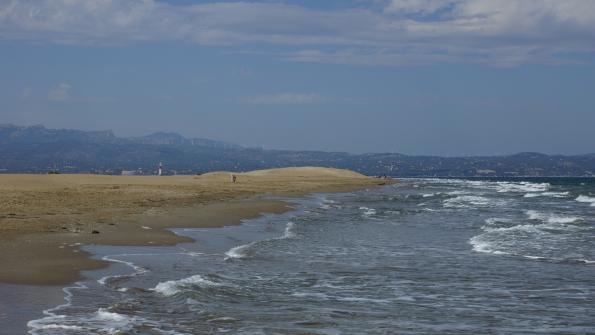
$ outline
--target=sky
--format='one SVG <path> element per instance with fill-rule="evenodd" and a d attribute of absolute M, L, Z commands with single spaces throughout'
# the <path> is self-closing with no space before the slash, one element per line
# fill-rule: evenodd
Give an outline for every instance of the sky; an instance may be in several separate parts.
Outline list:
<path fill-rule="evenodd" d="M 159 131 L 177 132 L 187 137 L 199 137 L 270 149 L 343 151 L 352 153 L 375 152 L 395 152 L 420 155 L 498 155 L 529 151 L 569 155 L 595 152 L 595 0 L 262 0 L 258 1 L 156 0 L 0 0 L 0 123 L 92 130 L 113 130 L 117 136 L 140 136 Z"/>

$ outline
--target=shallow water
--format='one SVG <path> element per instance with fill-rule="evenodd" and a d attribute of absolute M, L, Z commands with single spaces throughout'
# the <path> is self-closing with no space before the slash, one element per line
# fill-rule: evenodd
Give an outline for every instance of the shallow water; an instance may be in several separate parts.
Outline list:
<path fill-rule="evenodd" d="M 174 247 L 129 248 L 97 247 L 89 249 L 100 257 L 117 261 L 110 269 L 88 273 L 90 279 L 68 290 L 68 303 L 47 312 L 47 317 L 29 322 L 32 334 L 202 334 L 222 333 L 243 334 L 527 334 L 558 333 L 581 334 L 595 333 L 595 184 L 592 179 L 563 179 L 498 181 L 427 179 L 410 179 L 396 185 L 356 193 L 316 195 L 302 201 L 298 211 L 248 221 L 236 228 L 175 230 L 180 234 L 192 236 L 198 242 Z"/>

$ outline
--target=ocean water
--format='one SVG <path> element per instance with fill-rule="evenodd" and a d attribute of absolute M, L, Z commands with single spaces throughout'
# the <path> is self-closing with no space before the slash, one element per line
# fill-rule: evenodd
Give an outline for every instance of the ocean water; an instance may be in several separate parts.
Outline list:
<path fill-rule="evenodd" d="M 112 260 L 115 264 L 108 269 L 86 273 L 89 279 L 65 289 L 66 303 L 46 311 L 46 317 L 28 322 L 31 334 L 419 334 L 595 334 L 595 181 L 591 179 L 553 179 L 504 180 L 406 179 L 395 185 L 352 193 L 314 195 L 299 201 L 297 211 L 247 221 L 241 226 L 216 229 L 179 229 L 176 233 L 192 236 L 197 242 L 170 247 L 89 247 L 98 257 Z"/>

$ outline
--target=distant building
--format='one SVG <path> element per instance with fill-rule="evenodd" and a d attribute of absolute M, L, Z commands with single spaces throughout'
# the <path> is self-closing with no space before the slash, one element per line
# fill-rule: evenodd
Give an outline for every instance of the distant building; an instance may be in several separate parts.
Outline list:
<path fill-rule="evenodd" d="M 133 176 L 137 174 L 137 171 L 133 170 L 123 170 L 121 173 L 122 176 Z"/>

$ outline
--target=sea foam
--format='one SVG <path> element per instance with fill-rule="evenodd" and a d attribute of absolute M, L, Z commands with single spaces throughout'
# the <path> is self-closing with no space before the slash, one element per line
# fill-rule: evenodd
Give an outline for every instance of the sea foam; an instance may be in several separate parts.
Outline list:
<path fill-rule="evenodd" d="M 190 277 L 179 280 L 175 280 L 163 282 L 158 283 L 152 290 L 166 296 L 172 296 L 180 292 L 184 287 L 193 286 L 206 287 L 210 287 L 223 286 L 223 284 L 217 283 L 209 280 L 199 275 L 195 275 Z"/>
<path fill-rule="evenodd" d="M 481 196 L 461 195 L 456 197 L 444 200 L 442 205 L 447 208 L 464 208 L 485 207 L 493 205 L 500 205 L 503 203 L 499 200 L 491 199 Z"/>
<path fill-rule="evenodd" d="M 533 210 L 529 210 L 525 212 L 530 220 L 536 220 L 552 224 L 567 224 L 580 222 L 584 220 L 582 217 L 574 216 L 562 216 L 554 214 L 548 213 L 544 213 Z"/>
<path fill-rule="evenodd" d="M 248 258 L 249 256 L 249 252 L 250 248 L 257 242 L 253 242 L 248 244 L 237 246 L 229 250 L 224 254 L 226 255 L 225 260 L 236 259 L 241 259 Z"/>
<path fill-rule="evenodd" d="M 372 216 L 376 214 L 376 209 L 372 208 L 370 208 L 362 206 L 358 208 L 363 211 L 363 215 L 366 216 Z"/>
<path fill-rule="evenodd" d="M 581 195 L 574 199 L 578 202 L 585 203 L 590 203 L 592 207 L 595 207 L 595 197 L 585 196 L 586 195 Z"/>
<path fill-rule="evenodd" d="M 288 222 L 285 229 L 284 234 L 281 238 L 282 239 L 289 239 L 297 237 L 297 235 L 295 231 L 295 223 L 293 222 Z"/>
<path fill-rule="evenodd" d="M 503 193 L 505 192 L 509 193 L 516 192 L 522 192 L 520 193 L 529 192 L 542 192 L 547 191 L 550 187 L 550 183 L 543 183 L 521 182 L 516 183 L 508 182 L 496 182 L 496 186 L 497 192 Z"/>
<path fill-rule="evenodd" d="M 472 247 L 473 251 L 482 253 L 486 253 L 498 255 L 504 255 L 509 253 L 493 249 L 495 248 L 494 244 L 490 241 L 486 240 L 484 236 L 482 235 L 478 235 L 473 237 L 469 240 L 469 242 Z"/>
<path fill-rule="evenodd" d="M 523 196 L 526 198 L 543 197 L 547 197 L 562 198 L 567 197 L 569 194 L 569 192 L 543 192 L 539 193 L 528 193 Z"/>
<path fill-rule="evenodd" d="M 96 318 L 100 320 L 108 321 L 113 322 L 118 322 L 120 323 L 129 321 L 129 318 L 121 314 L 111 312 L 103 308 L 100 308 L 96 313 Z"/>

